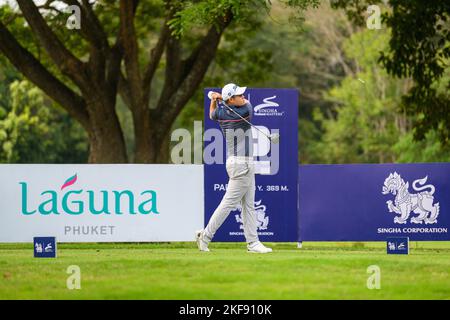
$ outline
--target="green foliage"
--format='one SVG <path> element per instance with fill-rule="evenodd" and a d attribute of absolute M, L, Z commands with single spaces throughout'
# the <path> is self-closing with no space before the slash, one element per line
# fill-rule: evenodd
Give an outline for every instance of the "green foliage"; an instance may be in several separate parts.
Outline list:
<path fill-rule="evenodd" d="M 255 14 L 244 23 L 233 23 L 226 31 L 222 39 L 215 58 L 200 86 L 188 103 L 177 118 L 172 127 L 172 131 L 178 128 L 184 128 L 190 131 L 193 145 L 194 133 L 194 121 L 203 121 L 204 116 L 203 99 L 203 88 L 215 86 L 220 87 L 227 83 L 232 82 L 252 87 L 264 86 L 267 80 L 273 75 L 274 67 L 274 61 L 272 57 L 275 48 L 269 45 L 272 40 L 267 37 L 264 37 L 261 28 L 265 26 L 264 22 L 265 12 L 258 13 L 260 14 Z M 192 154 L 195 150 L 192 147 Z M 183 37 L 189 37 L 189 34 Z"/>
<path fill-rule="evenodd" d="M 366 23 L 365 18 L 366 18 L 365 14 L 367 9 L 369 5 L 380 5 L 383 0 L 330 0 L 331 6 L 336 9 L 339 8 L 345 10 L 348 17 L 353 23 L 359 26 L 365 26 Z"/>
<path fill-rule="evenodd" d="M 239 0 L 206 0 L 204 1 L 183 1 L 175 4 L 177 11 L 174 18 L 169 21 L 169 25 L 171 28 L 174 35 L 182 36 L 192 29 L 195 26 L 201 26 L 218 25 L 219 21 L 224 19 L 227 15 L 232 14 L 233 20 L 239 23 L 251 18 L 258 9 L 267 9 L 269 5 L 265 0 L 253 0 L 244 2 Z"/>
<path fill-rule="evenodd" d="M 26 81 L 16 81 L 10 85 L 11 99 L 11 110 L 0 119 L 0 161 L 10 163 L 84 163 L 87 159 L 87 150 L 86 135 L 79 125 L 74 124 L 73 120 L 58 107 L 52 104 L 41 91 Z"/>
<path fill-rule="evenodd" d="M 414 80 L 414 84 L 407 93 L 402 100 L 408 114 L 413 115 L 414 131 L 414 138 L 424 140 L 428 131 L 436 131 L 441 141 L 445 144 L 450 144 L 450 114 L 449 110 L 450 100 L 450 79 L 445 82 L 446 91 L 441 93 L 435 89 L 433 84 L 439 81 L 443 78 L 445 71 L 449 66 L 450 50 L 450 2 L 438 0 L 390 0 L 388 9 L 383 13 L 383 24 L 387 25 L 391 31 L 392 36 L 389 42 L 389 49 L 380 54 L 380 61 L 390 74 L 397 77 L 410 77 Z M 377 0 L 358 1 L 354 0 L 335 0 L 332 4 L 336 7 L 345 9 L 354 22 L 360 24 L 364 21 L 363 12 L 368 5 L 381 2 Z"/>
<path fill-rule="evenodd" d="M 289 22 L 293 24 L 298 30 L 302 31 L 303 29 L 304 24 L 305 20 L 304 13 L 307 9 L 312 8 L 318 8 L 320 3 L 320 0 L 283 0 L 279 2 L 281 2 L 294 10 L 293 14 L 289 17 Z"/>
<path fill-rule="evenodd" d="M 439 93 L 432 84 L 442 78 L 447 67 L 450 56 L 450 2 L 446 1 L 402 0 L 395 0 L 390 2 L 394 9 L 394 14 L 387 15 L 386 22 L 394 32 L 390 41 L 390 51 L 381 56 L 381 60 L 390 74 L 400 77 L 410 76 L 414 79 L 415 84 L 403 101 L 409 114 L 416 115 L 424 114 L 424 117 L 415 117 L 415 138 L 424 140 L 426 133 L 432 130 L 436 131 L 443 143 L 450 145 L 450 93 L 450 80 L 446 82 L 447 91 Z"/>
<path fill-rule="evenodd" d="M 398 155 L 395 161 L 401 163 L 424 162 L 449 162 L 450 158 L 450 149 L 448 145 L 443 145 L 439 138 L 439 135 L 433 130 L 426 134 L 425 140 L 419 141 L 415 141 L 413 135 L 413 130 L 400 137 L 397 143 L 393 147 L 393 151 Z"/>
<path fill-rule="evenodd" d="M 204 0 L 200 1 L 172 1 L 177 12 L 170 23 L 173 32 L 182 38 L 184 58 L 195 46 L 209 25 L 218 23 L 227 11 L 232 13 L 233 21 L 223 35 L 216 56 L 199 88 L 178 117 L 172 129 L 183 127 L 193 131 L 193 120 L 203 120 L 203 88 L 232 82 L 253 87 L 296 87 L 300 89 L 299 126 L 300 160 L 304 163 L 313 163 L 449 161 L 450 153 L 441 136 L 448 128 L 448 104 L 442 104 L 448 99 L 450 79 L 448 35 L 447 4 L 431 1 L 422 18 L 419 13 L 424 1 L 414 0 L 409 7 L 401 0 L 389 2 L 399 11 L 383 8 L 390 30 L 367 30 L 356 33 L 338 11 L 317 10 L 317 16 L 305 16 L 305 9 L 318 6 L 319 0 L 295 0 L 275 1 Z M 0 162 L 84 162 L 86 158 L 86 135 L 69 117 L 31 85 L 20 81 L 14 69 L 0 55 Z M 136 14 L 135 25 L 140 52 L 148 52 L 155 44 L 167 9 L 162 0 L 141 1 Z M 57 71 L 19 16 L 12 20 L 14 12 L 9 6 L 0 6 L 0 17 L 23 45 L 27 47 L 49 69 L 68 86 L 75 90 L 75 86 Z M 49 10 L 46 20 L 68 48 L 82 59 L 86 59 L 88 52 L 87 44 L 78 31 L 70 30 L 64 27 L 69 13 L 58 14 Z M 99 0 L 93 8 L 107 34 L 117 35 L 119 23 L 118 0 Z M 132 116 L 119 98 L 116 107 L 125 136 L 129 158 L 133 158 L 134 140 Z M 332 0 L 336 7 L 344 7 L 353 19 L 365 27 L 364 14 L 369 4 L 381 4 L 377 1 Z M 165 61 L 163 57 L 152 84 L 150 107 L 154 108 L 164 81 Z M 425 95 L 405 102 L 407 107 L 402 106 L 402 98 L 413 86 L 412 80 L 418 81 L 416 76 L 423 76 Z M 392 60 L 392 68 L 382 69 L 377 61 L 381 54 L 387 67 Z M 149 54 L 140 54 L 140 65 L 144 66 L 148 61 Z M 416 142 L 413 137 L 425 133 L 423 142 Z M 411 127 L 413 122 L 424 124 L 423 130 Z M 424 22 L 424 28 L 406 28 Z M 408 78 L 402 80 L 393 78 L 389 73 Z M 342 57 L 334 51 L 335 47 L 344 52 Z M 423 20 L 434 12 L 435 17 Z M 110 37 L 110 45 L 116 38 Z"/>
<path fill-rule="evenodd" d="M 302 38 L 295 26 L 288 23 L 288 17 L 296 11 L 291 7 L 287 7 L 286 3 L 271 3 L 271 11 L 261 10 L 255 13 L 248 19 L 239 23 L 232 23 L 223 35 L 215 60 L 211 65 L 205 78 L 194 96 L 183 110 L 172 128 L 184 128 L 193 131 L 193 121 L 203 121 L 203 87 L 220 87 L 227 83 L 232 82 L 251 87 L 297 87 L 306 88 L 304 79 L 298 80 L 298 73 L 305 71 L 305 65 L 311 65 L 308 54 L 308 50 L 312 44 L 312 39 Z M 309 73 L 308 78 L 315 77 Z M 301 111 L 305 112 L 306 108 L 302 107 Z M 316 85 L 321 81 L 315 81 Z M 323 65 L 322 61 L 317 64 Z"/>
<path fill-rule="evenodd" d="M 183 1 L 174 5 L 178 7 L 174 18 L 169 21 L 173 34 L 180 36 L 191 30 L 192 27 L 198 25 L 215 25 L 228 14 L 232 15 L 234 21 L 240 24 L 247 23 L 258 12 L 269 12 L 273 4 L 270 0 L 251 0 L 247 1 L 235 0 L 216 0 L 194 1 Z M 311 7 L 318 7 L 320 0 L 285 0 L 280 2 L 284 5 L 289 7 L 293 10 L 290 17 L 292 21 L 297 21 L 296 26 L 300 25 L 304 21 L 303 14 L 305 10 Z M 181 11 L 179 7 L 182 7 Z"/>
<path fill-rule="evenodd" d="M 354 59 L 362 71 L 353 77 L 346 77 L 340 85 L 329 91 L 326 98 L 336 104 L 334 117 L 325 117 L 324 113 L 318 112 L 315 119 L 320 122 L 324 131 L 321 141 L 315 146 L 319 151 L 320 158 L 314 160 L 326 163 L 368 163 L 448 161 L 450 157 L 449 149 L 442 146 L 438 141 L 436 132 L 432 131 L 427 137 L 426 141 L 414 142 L 412 138 L 411 118 L 400 112 L 401 98 L 408 87 L 408 80 L 395 79 L 388 75 L 386 71 L 377 65 L 377 58 L 379 50 L 385 50 L 388 44 L 389 33 L 380 31 L 366 30 L 353 35 L 344 45 L 346 55 Z"/>
<path fill-rule="evenodd" d="M 10 95 L 9 84 L 17 79 L 18 75 L 14 68 L 6 61 L 1 60 L 5 58 L 0 55 L 0 62 L 4 63 L 4 67 L 0 68 L 0 119 L 4 119 L 6 112 L 8 112 L 10 108 L 10 104 L 9 102 L 11 98 Z"/>
<path fill-rule="evenodd" d="M 169 23 L 173 33 L 179 36 L 182 50 L 180 54 L 183 59 L 187 58 L 211 25 L 218 25 L 225 15 L 232 16 L 232 21 L 224 33 L 219 49 L 207 75 L 200 87 L 212 86 L 220 86 L 228 82 L 244 83 L 249 86 L 290 86 L 290 80 L 294 78 L 288 74 L 291 70 L 288 60 L 284 59 L 283 53 L 289 54 L 298 44 L 293 38 L 289 28 L 283 27 L 283 31 L 278 32 L 277 26 L 265 24 L 272 19 L 268 11 L 273 7 L 290 8 L 286 12 L 293 16 L 300 16 L 308 7 L 317 5 L 319 0 L 294 0 L 273 2 L 265 0 L 242 1 L 238 0 L 165 1 L 161 0 L 146 0 L 139 3 L 134 24 L 138 41 L 139 63 L 142 68 L 146 65 L 150 56 L 149 52 L 155 45 L 168 12 L 175 13 Z M 3 4 L 0 8 L 1 19 L 22 45 L 28 49 L 47 69 L 74 91 L 81 94 L 76 86 L 58 70 L 32 33 L 21 15 L 14 16 L 20 11 Z M 90 56 L 89 46 L 79 30 L 69 30 L 66 26 L 67 19 L 71 14 L 62 2 L 48 1 L 41 12 L 51 29 L 70 51 L 81 60 L 86 61 Z M 94 5 L 94 11 L 108 38 L 109 44 L 114 45 L 119 29 L 119 2 L 112 0 L 97 0 Z M 184 109 L 174 127 L 188 123 L 190 129 L 194 119 L 203 119 L 202 96 L 202 89 L 198 89 L 194 96 Z M 116 108 L 125 137 L 129 158 L 133 160 L 134 137 L 132 120 L 121 99 L 117 99 Z M 156 71 L 150 95 L 150 109 L 155 107 L 165 81 L 165 66 L 166 60 L 163 56 Z M 22 134 L 38 130 L 32 134 L 36 135 L 44 129 L 34 125 L 22 130 Z M 0 112 L 5 117 L 12 118 L 14 114 L 4 108 Z M 9 128 L 8 139 L 12 140 L 12 132 L 21 126 L 15 121 L 15 129 Z M 280 40 L 290 32 L 289 45 L 286 40 L 280 47 Z M 14 157 L 11 151 L 2 161 L 13 161 Z M 2 102 L 7 101 L 9 88 L 4 86 L 5 92 Z M 273 76 L 275 68 L 283 69 L 279 76 Z M 22 119 L 21 125 L 31 122 L 31 118 Z M 47 115 L 40 114 L 40 119 L 46 122 Z M 264 32 L 257 33 L 264 26 Z M 49 107 L 49 102 L 44 99 Z"/>
<path fill-rule="evenodd" d="M 0 18 L 3 22 L 7 21 L 7 27 L 14 35 L 17 41 L 29 51 L 53 74 L 64 82 L 67 86 L 76 91 L 78 91 L 76 86 L 64 76 L 63 76 L 59 70 L 53 63 L 39 43 L 38 39 L 35 38 L 24 18 L 18 12 L 7 5 L 0 6 Z M 47 10 L 45 17 L 53 32 L 57 34 L 60 39 L 64 39 L 64 45 L 76 55 L 80 57 L 85 58 L 87 48 L 87 44 L 81 37 L 79 33 L 68 29 L 65 25 L 70 14 L 63 11 L 59 12 Z M 1 69 L 7 69 L 12 67 L 5 56 L 0 55 L 0 59 Z M 14 75 L 19 74 L 14 69 Z"/>

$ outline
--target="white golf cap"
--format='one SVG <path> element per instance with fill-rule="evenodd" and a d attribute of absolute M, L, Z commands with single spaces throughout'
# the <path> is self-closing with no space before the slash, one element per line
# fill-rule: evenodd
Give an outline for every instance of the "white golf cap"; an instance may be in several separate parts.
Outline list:
<path fill-rule="evenodd" d="M 229 83 L 222 88 L 222 94 L 221 92 L 222 98 L 225 102 L 226 101 L 230 98 L 235 95 L 240 95 L 244 93 L 247 87 L 240 87 L 233 83 Z"/>

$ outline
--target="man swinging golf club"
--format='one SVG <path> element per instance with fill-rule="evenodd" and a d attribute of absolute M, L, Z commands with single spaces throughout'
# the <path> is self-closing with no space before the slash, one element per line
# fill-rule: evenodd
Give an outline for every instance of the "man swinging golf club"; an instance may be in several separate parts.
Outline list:
<path fill-rule="evenodd" d="M 221 202 L 211 217 L 205 229 L 197 231 L 195 235 L 199 251 L 209 251 L 208 245 L 216 232 L 231 212 L 240 204 L 242 208 L 242 219 L 248 252 L 259 253 L 270 253 L 273 249 L 265 247 L 259 240 L 257 233 L 257 219 L 254 207 L 255 183 L 252 143 L 252 134 L 250 121 L 252 113 L 252 105 L 245 99 L 244 94 L 246 87 L 240 87 L 231 83 L 223 87 L 222 93 L 211 92 L 207 95 L 211 99 L 209 115 L 211 119 L 218 121 L 224 135 L 227 152 L 226 169 L 229 179 L 226 192 Z M 218 108 L 219 100 L 222 106 Z"/>

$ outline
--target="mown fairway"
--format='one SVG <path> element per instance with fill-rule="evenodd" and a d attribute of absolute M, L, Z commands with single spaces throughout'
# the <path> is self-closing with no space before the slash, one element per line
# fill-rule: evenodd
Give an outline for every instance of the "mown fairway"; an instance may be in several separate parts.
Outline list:
<path fill-rule="evenodd" d="M 211 243 L 211 253 L 199 253 L 194 243 L 150 244 L 59 244 L 58 259 L 33 259 L 32 244 L 0 244 L 0 299 L 7 299 L 450 299 L 450 243 L 421 243 L 412 242 L 409 256 L 388 256 L 385 252 L 385 243 L 304 243 L 303 249 L 297 249 L 295 243 L 269 244 L 274 250 L 273 254 L 259 255 L 246 253 L 244 243 Z M 69 275 L 65 272 L 70 265 L 78 265 L 81 270 L 81 290 L 69 290 L 65 284 Z M 366 270 L 372 264 L 381 268 L 381 289 L 369 290 L 366 285 L 369 275 Z"/>

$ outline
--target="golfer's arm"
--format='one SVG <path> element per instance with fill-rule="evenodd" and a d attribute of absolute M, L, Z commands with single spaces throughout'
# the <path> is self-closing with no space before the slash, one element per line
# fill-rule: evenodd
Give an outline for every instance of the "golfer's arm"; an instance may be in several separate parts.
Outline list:
<path fill-rule="evenodd" d="M 213 120 L 215 119 L 212 119 L 212 115 L 217 106 L 216 105 L 216 101 L 215 99 L 211 99 L 210 106 L 209 116 L 211 120 Z"/>
<path fill-rule="evenodd" d="M 253 117 L 253 109 L 251 103 L 247 100 L 245 100 L 247 106 L 249 111 L 248 120 L 248 121 L 252 121 Z"/>

